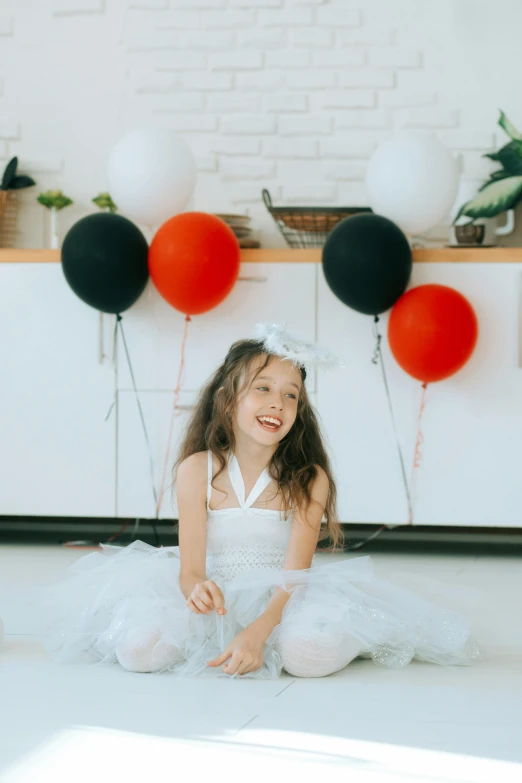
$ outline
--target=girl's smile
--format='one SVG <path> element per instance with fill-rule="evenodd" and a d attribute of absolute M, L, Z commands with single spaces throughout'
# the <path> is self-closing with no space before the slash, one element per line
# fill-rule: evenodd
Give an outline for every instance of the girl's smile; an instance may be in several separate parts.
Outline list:
<path fill-rule="evenodd" d="M 279 431 L 283 424 L 282 420 L 278 417 L 270 416 L 258 416 L 257 420 L 262 428 L 268 431 L 275 432 Z"/>

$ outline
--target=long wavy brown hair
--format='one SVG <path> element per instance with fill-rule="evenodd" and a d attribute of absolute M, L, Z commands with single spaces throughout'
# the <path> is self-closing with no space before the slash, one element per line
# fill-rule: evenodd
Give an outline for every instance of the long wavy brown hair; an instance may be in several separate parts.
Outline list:
<path fill-rule="evenodd" d="M 270 362 L 273 354 L 267 353 L 262 342 L 252 339 L 243 339 L 233 343 L 224 361 L 201 389 L 192 415 L 186 426 L 173 471 L 173 489 L 178 467 L 186 458 L 197 452 L 211 450 L 220 461 L 220 467 L 212 482 L 227 468 L 227 454 L 235 450 L 235 439 L 232 423 L 238 397 Z M 286 518 L 292 509 L 299 508 L 307 509 L 311 502 L 310 485 L 318 472 L 316 466 L 320 466 L 326 473 L 329 483 L 329 492 L 323 518 L 319 540 L 329 539 L 330 549 L 339 549 L 343 537 L 336 510 L 337 490 L 327 452 L 323 442 L 316 413 L 311 403 L 305 386 L 306 372 L 304 367 L 298 366 L 303 382 L 298 399 L 296 419 L 291 429 L 281 441 L 268 466 L 270 474 L 280 487 Z M 264 363 L 256 370 L 252 368 L 253 359 L 265 355 Z"/>

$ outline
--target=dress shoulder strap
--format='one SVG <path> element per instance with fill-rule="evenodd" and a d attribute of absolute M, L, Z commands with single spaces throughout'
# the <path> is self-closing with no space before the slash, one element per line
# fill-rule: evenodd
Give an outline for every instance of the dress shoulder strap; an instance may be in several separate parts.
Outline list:
<path fill-rule="evenodd" d="M 207 453 L 208 455 L 208 470 L 207 493 L 207 508 L 209 508 L 210 499 L 211 495 L 212 488 L 211 484 L 212 480 L 212 470 L 213 466 L 212 453 L 209 449 Z"/>

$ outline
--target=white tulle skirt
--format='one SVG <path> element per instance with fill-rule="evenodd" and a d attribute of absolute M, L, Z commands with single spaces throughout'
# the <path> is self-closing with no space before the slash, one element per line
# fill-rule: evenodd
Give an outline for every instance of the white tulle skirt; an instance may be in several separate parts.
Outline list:
<path fill-rule="evenodd" d="M 444 606 L 454 605 L 454 593 L 438 582 L 411 578 L 403 578 L 378 575 L 370 557 L 356 557 L 297 571 L 269 570 L 250 570 L 226 579 L 208 574 L 222 588 L 227 614 L 196 615 L 189 610 L 179 586 L 180 561 L 178 547 L 156 548 L 138 541 L 124 548 L 108 546 L 82 557 L 66 571 L 63 580 L 42 588 L 36 603 L 44 618 L 43 642 L 48 651 L 57 662 L 117 663 L 117 647 L 147 645 L 151 639 L 162 649 L 175 650 L 176 654 L 159 671 L 168 670 L 180 676 L 228 676 L 219 668 L 208 667 L 208 662 L 218 656 L 239 632 L 259 617 L 277 588 L 282 587 L 290 593 L 280 625 L 276 627 L 265 645 L 263 666 L 247 677 L 278 678 L 283 668 L 281 644 L 284 640 L 314 638 L 355 639 L 361 656 L 387 667 L 402 667 L 415 659 L 443 665 L 467 665 L 482 657 L 467 619 Z"/>

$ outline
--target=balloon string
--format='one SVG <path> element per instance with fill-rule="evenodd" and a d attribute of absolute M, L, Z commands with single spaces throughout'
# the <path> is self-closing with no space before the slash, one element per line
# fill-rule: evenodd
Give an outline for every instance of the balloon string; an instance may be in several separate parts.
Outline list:
<path fill-rule="evenodd" d="M 382 337 L 379 332 L 379 317 L 375 315 L 373 329 L 373 333 L 376 340 L 376 344 L 372 361 L 375 364 L 380 364 L 389 410 L 398 453 L 407 502 L 408 512 L 408 523 L 410 525 L 413 517 L 412 504 L 405 464 L 398 433 L 391 397 L 381 345 Z"/>
<path fill-rule="evenodd" d="M 374 320 L 374 324 L 372 330 L 373 335 L 376 341 L 374 352 L 372 358 L 372 364 L 378 364 L 381 357 L 381 345 L 382 337 L 379 332 L 378 327 L 379 317 L 375 315 Z"/>
<path fill-rule="evenodd" d="M 417 422 L 417 432 L 411 476 L 409 486 L 407 480 L 403 456 L 398 437 L 395 419 L 391 402 L 391 398 L 381 348 L 382 338 L 378 330 L 379 317 L 375 315 L 373 331 L 376 343 L 372 360 L 374 364 L 380 363 L 396 440 L 408 504 L 408 526 L 413 524 L 413 497 L 416 484 L 416 471 L 420 466 L 422 459 L 421 447 L 424 442 L 424 437 L 421 426 L 423 414 L 426 406 L 426 399 L 427 383 L 423 383 L 421 401 Z M 344 547 L 346 551 L 357 550 L 379 536 L 384 530 L 393 528 L 394 526 L 383 524 L 367 538 L 353 544 L 349 544 Z"/>
<path fill-rule="evenodd" d="M 181 352 L 181 358 L 176 387 L 174 391 L 174 398 L 166 449 L 159 492 L 159 496 L 156 500 L 156 518 L 158 518 L 163 498 L 165 483 L 167 469 L 170 457 L 170 450 L 173 433 L 175 419 L 181 412 L 178 407 L 183 373 L 185 361 L 185 350 L 188 332 L 188 325 L 191 320 L 190 316 L 186 314 L 184 331 Z"/>
<path fill-rule="evenodd" d="M 130 375 L 135 396 L 138 408 L 145 439 L 147 445 L 149 460 L 149 468 L 152 491 L 155 503 L 157 504 L 157 497 L 154 476 L 154 464 L 151 446 L 141 403 L 138 391 L 134 373 L 126 340 L 122 322 L 122 316 L 117 313 L 116 320 L 116 327 L 119 327 L 125 352 Z M 155 536 L 156 544 L 159 545 L 159 540 L 155 524 L 153 527 Z"/>
<path fill-rule="evenodd" d="M 411 524 L 412 516 L 412 504 L 404 460 L 400 444 L 387 376 L 381 348 L 382 337 L 378 329 L 379 317 L 375 315 L 373 327 L 373 335 L 375 339 L 375 346 L 372 358 L 372 364 L 380 364 L 385 389 L 394 433 L 398 452 L 408 508 L 408 524 Z M 360 549 L 368 543 L 376 538 L 385 530 L 395 528 L 395 525 L 383 524 L 369 536 L 355 543 L 345 545 L 345 551 L 352 551 Z"/>
<path fill-rule="evenodd" d="M 117 360 L 116 356 L 117 350 L 118 318 L 116 317 L 114 326 L 113 339 L 112 353 L 113 365 L 115 373 L 114 396 L 113 400 L 109 408 L 104 421 L 108 421 L 109 418 L 113 410 L 116 407 L 117 391 L 118 386 L 117 381 Z"/>
<path fill-rule="evenodd" d="M 422 391 L 420 407 L 417 422 L 417 431 L 412 468 L 411 473 L 410 485 L 413 489 L 416 483 L 415 479 L 416 477 L 415 471 L 419 469 L 422 459 L 422 455 L 421 448 L 424 442 L 424 435 L 422 429 L 422 419 L 426 404 L 427 383 L 422 383 Z M 413 521 L 411 517 L 409 524 Z"/>

